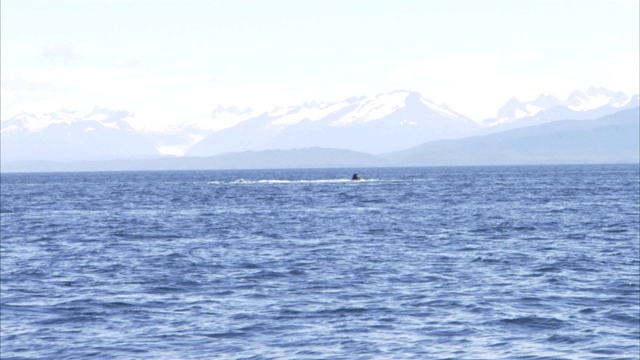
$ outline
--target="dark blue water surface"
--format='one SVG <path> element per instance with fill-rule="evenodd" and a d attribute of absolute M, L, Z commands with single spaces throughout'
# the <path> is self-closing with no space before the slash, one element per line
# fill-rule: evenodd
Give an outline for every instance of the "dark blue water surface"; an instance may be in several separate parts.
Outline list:
<path fill-rule="evenodd" d="M 640 189 L 638 165 L 586 166 L 359 169 L 364 181 L 352 182 L 350 169 L 166 172 L 3 174 L 1 181 L 1 359 L 213 359 L 497 359 L 638 359 L 640 355 Z"/>

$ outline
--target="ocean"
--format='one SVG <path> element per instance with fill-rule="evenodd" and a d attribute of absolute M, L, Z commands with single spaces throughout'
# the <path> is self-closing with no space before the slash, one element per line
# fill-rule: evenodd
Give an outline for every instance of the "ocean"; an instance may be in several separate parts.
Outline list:
<path fill-rule="evenodd" d="M 0 358 L 5 359 L 639 359 L 640 351 L 640 166 L 636 165 L 393 168 L 214 171 L 1 174 L 0 311 Z M 350 181 L 353 171 L 359 171 L 363 181 Z"/>

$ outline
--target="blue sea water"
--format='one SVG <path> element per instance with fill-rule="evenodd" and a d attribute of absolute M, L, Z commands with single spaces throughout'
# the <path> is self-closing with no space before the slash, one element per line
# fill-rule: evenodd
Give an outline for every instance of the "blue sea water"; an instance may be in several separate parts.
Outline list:
<path fill-rule="evenodd" d="M 600 166 L 559 166 L 359 169 L 364 181 L 350 182 L 351 172 L 346 169 L 162 172 L 1 174 L 1 314 L 0 354 L 2 359 L 636 359 L 640 358 L 640 184 L 638 164 Z"/>

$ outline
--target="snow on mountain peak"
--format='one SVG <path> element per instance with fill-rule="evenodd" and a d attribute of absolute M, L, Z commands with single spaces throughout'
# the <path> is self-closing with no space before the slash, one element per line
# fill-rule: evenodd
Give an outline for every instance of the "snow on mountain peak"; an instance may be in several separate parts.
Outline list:
<path fill-rule="evenodd" d="M 316 104 L 318 107 L 310 107 L 304 106 L 292 109 L 288 107 L 288 111 L 272 122 L 272 126 L 283 127 L 290 126 L 306 119 L 312 121 L 316 121 L 321 119 L 332 113 L 341 109 L 349 105 L 347 102 L 339 102 L 341 103 L 325 104 Z M 270 113 L 270 116 L 277 116 L 281 112 Z"/>
<path fill-rule="evenodd" d="M 409 91 L 400 90 L 394 92 L 367 97 L 358 99 L 359 104 L 356 109 L 352 110 L 347 114 L 339 119 L 331 123 L 332 126 L 344 126 L 353 123 L 362 123 L 380 119 L 390 114 L 399 108 L 406 106 L 408 100 L 412 93 Z"/>
<path fill-rule="evenodd" d="M 434 102 L 428 99 L 424 98 L 420 98 L 421 102 L 432 110 L 446 117 L 458 119 L 456 118 L 460 118 L 460 116 L 456 114 L 449 108 L 446 105 L 442 104 L 437 104 Z"/>
<path fill-rule="evenodd" d="M 118 123 L 116 122 L 109 122 L 109 115 L 105 114 L 101 114 L 99 113 L 97 114 L 91 114 L 85 117 L 84 118 L 83 120 L 91 121 L 95 121 L 100 123 L 105 126 L 115 129 L 119 129 Z"/>
<path fill-rule="evenodd" d="M 34 115 L 23 112 L 2 123 L 1 133 L 7 133 L 19 131 L 25 129 L 29 131 L 37 131 L 40 127 L 38 123 L 39 119 Z"/>
<path fill-rule="evenodd" d="M 355 107 L 355 108 L 331 123 L 331 126 L 343 126 L 353 123 L 366 122 L 383 118 L 399 108 L 405 106 L 409 98 L 413 93 L 409 91 L 400 90 L 389 93 L 365 97 L 351 97 L 341 102 L 329 103 L 323 102 L 319 103 L 315 101 L 295 107 L 281 108 L 276 108 L 267 114 L 270 116 L 276 118 L 270 125 L 282 128 L 298 123 L 304 120 L 315 121 L 326 118 L 329 115 L 350 107 Z M 451 114 L 450 112 L 428 101 L 424 103 L 428 106 L 436 108 L 441 112 Z M 419 99 L 419 94 L 415 93 Z"/>
<path fill-rule="evenodd" d="M 616 93 L 602 87 L 599 88 L 591 87 L 585 92 L 577 90 L 571 93 L 565 102 L 568 108 L 575 111 L 585 111 L 595 109 L 603 106 L 610 105 L 618 107 L 625 105 L 629 98 L 624 94 L 620 92 Z"/>
<path fill-rule="evenodd" d="M 75 113 L 74 121 L 95 121 L 106 127 L 117 129 L 133 131 L 129 123 L 134 120 L 133 115 L 127 111 L 121 110 L 111 110 L 106 108 L 102 108 L 95 106 L 91 112 L 87 114 Z"/>
<path fill-rule="evenodd" d="M 86 113 L 64 109 L 57 111 L 44 113 L 39 115 L 33 114 L 29 114 L 24 112 L 2 123 L 2 132 L 8 132 L 20 130 L 31 132 L 38 132 L 43 130 L 52 125 L 61 124 L 70 125 L 79 122 L 84 122 L 86 121 L 99 123 L 104 126 L 116 129 L 121 129 L 130 130 L 129 121 L 133 119 L 130 113 L 123 111 L 116 111 L 95 107 L 90 113 Z"/>
<path fill-rule="evenodd" d="M 558 107 L 562 107 L 570 111 L 583 112 L 598 109 L 602 107 L 607 106 L 618 108 L 628 105 L 631 100 L 628 96 L 621 92 L 616 92 L 600 87 L 591 87 L 585 91 L 576 90 L 571 93 L 566 100 L 562 101 L 551 95 L 540 94 L 534 101 L 521 102 L 516 98 L 512 98 L 506 102 L 504 106 L 500 108 L 496 117 L 483 120 L 481 123 L 486 126 L 494 126 L 513 122 L 526 117 L 532 117 L 543 111 Z"/>
<path fill-rule="evenodd" d="M 366 122 L 382 118 L 388 115 L 398 108 L 404 105 L 409 92 L 394 92 L 392 93 L 376 95 L 372 97 L 368 97 L 360 102 L 359 106 L 355 109 L 336 121 L 332 122 L 331 126 L 345 126 L 345 125 L 357 122 Z"/>
<path fill-rule="evenodd" d="M 496 118 L 483 120 L 483 123 L 488 126 L 493 126 L 509 122 L 523 118 L 527 116 L 532 116 L 545 109 L 541 105 L 548 100 L 541 94 L 537 99 L 531 102 L 523 102 L 515 97 L 508 100 L 498 111 Z"/>
<path fill-rule="evenodd" d="M 214 117 L 217 115 L 225 113 L 236 115 L 241 115 L 254 112 L 251 108 L 245 108 L 244 110 L 240 110 L 237 106 L 233 106 L 226 108 L 220 105 L 212 112 L 212 117 Z"/>
<path fill-rule="evenodd" d="M 23 112 L 8 120 L 2 124 L 2 132 L 9 132 L 21 130 L 29 132 L 36 132 L 41 131 L 50 125 L 63 123 L 70 124 L 76 121 L 78 121 L 76 112 L 63 109 L 59 111 L 46 113 L 41 115 L 31 114 Z"/>

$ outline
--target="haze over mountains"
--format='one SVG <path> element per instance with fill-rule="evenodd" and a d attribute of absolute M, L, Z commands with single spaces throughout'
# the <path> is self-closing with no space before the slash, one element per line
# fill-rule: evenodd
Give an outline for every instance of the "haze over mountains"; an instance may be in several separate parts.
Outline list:
<path fill-rule="evenodd" d="M 308 103 L 287 108 L 278 108 L 259 114 L 250 109 L 216 108 L 208 122 L 191 124 L 160 133 L 143 133 L 133 128 L 134 116 L 126 111 L 112 111 L 96 107 L 88 114 L 66 110 L 40 115 L 22 113 L 2 123 L 1 153 L 3 171 L 29 170 L 23 161 L 29 161 L 31 168 L 45 165 L 41 161 L 86 162 L 125 160 L 139 168 L 164 154 L 185 154 L 184 158 L 164 159 L 161 168 L 203 167 L 196 158 L 218 157 L 218 165 L 210 162 L 211 167 L 237 167 L 251 155 L 262 159 L 257 162 L 248 161 L 247 166 L 270 166 L 276 164 L 287 167 L 284 150 L 299 149 L 295 153 L 302 154 L 301 148 L 316 148 L 315 156 L 306 150 L 305 157 L 317 159 L 308 163 L 297 161 L 298 166 L 339 166 L 348 158 L 355 159 L 342 165 L 347 166 L 360 162 L 364 165 L 426 165 L 511 163 L 555 163 L 559 160 L 571 162 L 617 162 L 632 161 L 638 157 L 631 153 L 638 142 L 620 130 L 631 131 L 638 123 L 638 95 L 631 96 L 601 88 L 591 88 L 584 92 L 575 90 L 565 101 L 549 95 L 541 95 L 532 101 L 509 100 L 493 118 L 474 121 L 443 104 L 438 104 L 414 91 L 396 91 L 371 97 L 353 97 L 337 103 Z M 598 146 L 592 146 L 592 155 L 586 147 L 581 156 L 566 157 L 559 156 L 577 143 L 600 141 Z M 522 138 L 530 138 L 529 131 L 540 145 L 532 156 L 509 156 L 525 148 Z M 453 145 L 459 151 L 469 153 L 465 162 L 458 156 L 425 156 L 425 152 L 442 154 Z M 226 166 L 220 155 L 250 151 Z M 607 141 L 612 141 L 610 153 L 600 148 L 605 144 L 598 134 L 608 128 Z M 557 122 L 572 119 L 559 128 L 534 126 Z M 512 145 L 503 147 L 492 146 L 507 138 L 512 139 Z M 340 149 L 349 151 L 338 155 L 335 151 L 319 153 L 320 149 Z M 409 152 L 410 148 L 421 149 L 422 155 Z M 558 130 L 571 137 L 557 138 Z M 619 112 L 614 121 L 605 117 Z M 508 131 L 513 130 L 523 131 L 521 135 Z M 273 150 L 258 156 L 258 151 Z M 616 147 L 612 143 L 627 144 Z"/>
<path fill-rule="evenodd" d="M 494 127 L 501 130 L 522 127 L 555 121 L 562 119 L 592 119 L 612 113 L 622 109 L 638 106 L 638 94 L 630 97 L 621 92 L 616 92 L 602 88 L 591 87 L 585 92 L 576 90 L 565 100 L 560 100 L 553 96 L 541 94 L 536 100 L 523 102 L 515 98 L 510 99 L 504 106 L 499 109 L 496 117 L 482 120 L 481 124 L 485 126 Z"/>
<path fill-rule="evenodd" d="M 289 108 L 277 109 L 247 120 L 235 126 L 215 132 L 193 146 L 187 154 L 191 156 L 207 156 L 246 150 L 291 149 L 315 146 L 319 147 L 344 149 L 372 153 L 380 153 L 399 150 L 433 140 L 445 138 L 457 138 L 470 135 L 477 131 L 478 124 L 443 105 L 437 104 L 415 92 L 397 91 L 391 93 L 378 95 L 371 98 L 364 97 L 350 98 L 338 103 L 324 104 L 306 104 Z"/>

